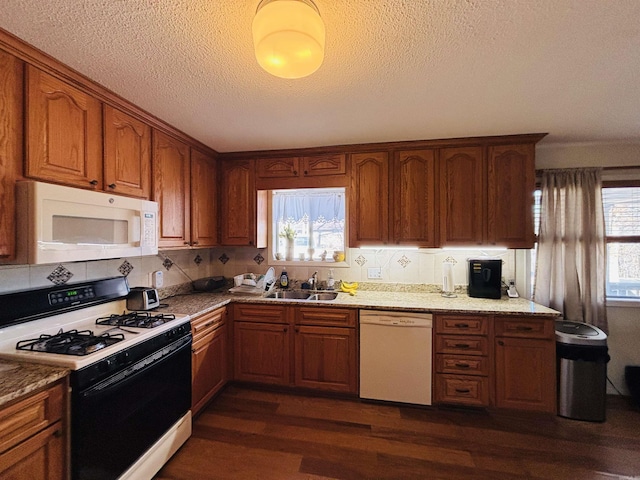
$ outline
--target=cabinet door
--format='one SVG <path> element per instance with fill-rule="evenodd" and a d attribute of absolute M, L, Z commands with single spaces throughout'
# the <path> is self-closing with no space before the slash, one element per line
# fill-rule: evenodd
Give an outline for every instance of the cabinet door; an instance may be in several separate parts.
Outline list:
<path fill-rule="evenodd" d="M 357 393 L 356 336 L 355 329 L 332 327 L 297 326 L 295 336 L 295 385 L 301 387 L 350 393 Z"/>
<path fill-rule="evenodd" d="M 235 380 L 272 384 L 286 385 L 290 384 L 290 366 L 289 329 L 288 325 L 245 322 L 234 322 L 234 376 Z"/>
<path fill-rule="evenodd" d="M 227 380 L 227 350 L 226 346 L 227 330 L 227 326 L 223 324 L 193 344 L 192 367 L 192 411 L 194 415 L 198 413 L 213 396 L 223 387 Z"/>
<path fill-rule="evenodd" d="M 373 153 L 353 154 L 351 158 L 351 183 L 349 207 L 349 247 L 355 247 L 366 245 L 376 245 L 387 244 L 389 237 L 389 175 L 388 154 L 384 152 Z"/>
<path fill-rule="evenodd" d="M 300 174 L 299 167 L 299 157 L 279 157 L 277 158 L 258 159 L 256 162 L 256 174 L 258 178 L 295 178 Z"/>
<path fill-rule="evenodd" d="M 555 389 L 555 341 L 518 338 L 497 337 L 495 348 L 495 362 L 496 374 L 495 379 L 496 407 L 523 410 L 531 410 L 555 413 L 556 394 Z"/>
<path fill-rule="evenodd" d="M 326 154 L 324 155 L 308 156 L 302 157 L 302 175 L 308 176 L 344 175 L 346 172 L 346 158 L 345 154 Z"/>
<path fill-rule="evenodd" d="M 189 146 L 159 131 L 154 131 L 153 142 L 153 170 L 154 192 L 153 199 L 159 203 L 159 247 L 181 247 L 190 244 L 190 174 Z"/>
<path fill-rule="evenodd" d="M 507 246 L 511 248 L 533 248 L 534 244 L 533 217 L 534 193 L 535 189 L 535 152 L 533 144 L 495 146 L 489 147 L 488 156 L 488 193 L 487 217 L 488 243 L 494 245 Z"/>
<path fill-rule="evenodd" d="M 108 105 L 105 105 L 103 118 L 104 124 L 104 190 L 126 195 L 148 199 L 150 195 L 151 173 L 151 127 L 143 122 L 132 117 Z"/>
<path fill-rule="evenodd" d="M 256 211 L 257 197 L 255 188 L 254 169 L 254 160 L 234 160 L 222 161 L 220 165 L 220 186 L 221 190 L 220 203 L 221 207 L 220 211 L 221 245 L 238 246 L 257 245 L 256 228 L 257 216 Z"/>
<path fill-rule="evenodd" d="M 195 149 L 191 149 L 191 242 L 193 246 L 205 247 L 217 245 L 217 176 L 215 160 Z"/>
<path fill-rule="evenodd" d="M 62 420 L 31 437 L 13 448 L 0 455 L 0 477 L 4 480 L 42 479 L 51 480 L 61 480 L 65 478 L 65 438 Z"/>
<path fill-rule="evenodd" d="M 485 211 L 484 204 L 484 180 L 483 151 L 482 147 L 467 147 L 463 148 L 448 148 L 439 150 L 440 184 L 440 246 L 465 246 L 482 244 L 484 236 L 483 230 L 484 226 L 483 212 Z"/>
<path fill-rule="evenodd" d="M 23 63 L 15 57 L 4 52 L 0 51 L 0 206 L 0 257 L 11 258 L 15 256 L 16 242 L 16 231 L 15 216 L 16 212 L 15 199 L 15 182 L 21 176 L 23 152 L 23 116 Z"/>
<path fill-rule="evenodd" d="M 394 159 L 393 178 L 393 196 L 391 200 L 393 207 L 393 238 L 396 244 L 407 244 L 425 247 L 435 247 L 437 243 L 435 213 L 437 208 L 435 193 L 436 164 L 434 150 L 399 151 Z"/>
<path fill-rule="evenodd" d="M 27 69 L 26 169 L 25 174 L 29 177 L 85 188 L 102 188 L 102 152 L 101 103 L 89 95 L 29 65 Z"/>

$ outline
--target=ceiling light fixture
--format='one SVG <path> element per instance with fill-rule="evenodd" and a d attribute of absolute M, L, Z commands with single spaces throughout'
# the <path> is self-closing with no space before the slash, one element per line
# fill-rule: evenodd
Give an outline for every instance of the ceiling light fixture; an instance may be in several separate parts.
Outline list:
<path fill-rule="evenodd" d="M 269 73 L 280 78 L 292 79 L 305 77 L 316 71 L 321 66 L 324 57 L 325 37 L 325 27 L 315 4 L 310 0 L 263 0 L 259 3 L 253 22 L 252 28 L 255 52 L 257 60 L 261 67 Z"/>

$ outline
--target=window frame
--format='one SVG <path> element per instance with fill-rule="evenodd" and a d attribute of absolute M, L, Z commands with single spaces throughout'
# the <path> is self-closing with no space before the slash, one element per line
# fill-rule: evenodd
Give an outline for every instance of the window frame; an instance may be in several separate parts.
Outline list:
<path fill-rule="evenodd" d="M 605 299 L 607 306 L 623 306 L 637 307 L 640 302 L 640 297 L 611 297 L 606 294 L 606 288 L 605 290 Z M 603 190 L 607 188 L 636 188 L 640 187 L 640 180 L 603 180 L 602 185 Z M 605 245 L 608 251 L 608 243 L 635 243 L 640 244 L 640 235 L 624 236 L 610 236 L 605 234 Z M 604 275 L 608 275 L 608 266 L 607 271 Z M 607 280 L 605 276 L 605 284 L 607 284 Z"/>
<path fill-rule="evenodd" d="M 607 296 L 605 287 L 605 301 L 607 306 L 636 307 L 640 304 L 640 298 L 628 297 L 611 297 Z M 640 187 L 640 180 L 602 180 L 602 188 L 627 188 Z M 628 236 L 608 236 L 605 231 L 605 248 L 608 248 L 608 243 L 640 243 L 640 235 Z M 534 226 L 535 231 L 534 236 L 535 238 L 534 247 L 531 252 L 534 259 L 537 251 L 539 240 L 539 227 L 540 211 L 536 212 L 536 204 L 534 199 L 534 220 L 539 219 Z M 535 272 L 535 265 L 532 261 L 531 270 L 531 292 L 532 296 L 535 285 L 533 275 Z M 535 192 L 541 191 L 541 184 L 537 180 L 535 188 Z M 607 276 L 608 272 L 605 272 L 605 285 L 607 281 Z"/>
<path fill-rule="evenodd" d="M 344 247 L 345 257 L 344 261 L 338 262 L 332 260 L 328 261 L 314 260 L 304 260 L 294 259 L 290 261 L 284 260 L 277 260 L 275 257 L 273 207 L 273 197 L 274 191 L 283 190 L 307 190 L 315 187 L 303 187 L 301 188 L 276 188 L 268 190 L 267 213 L 268 218 L 267 225 L 267 252 L 268 258 L 267 262 L 269 266 L 279 267 L 302 268 L 307 267 L 346 268 L 350 267 L 349 249 L 348 245 L 349 237 L 349 221 L 348 217 L 349 213 L 349 203 L 348 187 L 326 187 L 327 189 L 343 188 L 345 197 L 345 220 L 344 233 L 345 243 Z M 325 187 L 316 187 L 319 189 L 324 189 Z"/>

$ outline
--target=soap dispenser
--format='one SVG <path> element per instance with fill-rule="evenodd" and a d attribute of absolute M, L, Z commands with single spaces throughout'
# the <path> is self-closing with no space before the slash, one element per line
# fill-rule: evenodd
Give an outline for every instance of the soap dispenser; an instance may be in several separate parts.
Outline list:
<path fill-rule="evenodd" d="M 327 282 L 327 289 L 330 290 L 334 290 L 335 286 L 335 282 L 334 278 L 333 269 L 329 269 L 329 272 Z"/>
<path fill-rule="evenodd" d="M 288 288 L 289 282 L 288 276 L 286 270 L 284 270 L 281 272 L 280 279 L 280 284 L 281 288 Z"/>

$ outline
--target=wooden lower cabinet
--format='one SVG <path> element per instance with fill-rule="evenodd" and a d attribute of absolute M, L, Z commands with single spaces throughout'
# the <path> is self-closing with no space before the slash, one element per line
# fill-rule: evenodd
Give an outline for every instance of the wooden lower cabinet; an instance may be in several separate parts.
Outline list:
<path fill-rule="evenodd" d="M 291 306 L 285 307 L 279 306 L 249 305 L 235 304 L 234 309 L 234 380 L 347 393 L 357 393 L 358 375 L 357 350 L 356 311 L 348 309 L 321 308 Z"/>
<path fill-rule="evenodd" d="M 498 408 L 556 413 L 556 383 L 554 317 L 467 315 L 437 315 L 435 324 L 434 385 L 436 403 L 475 406 L 493 406 Z"/>
<path fill-rule="evenodd" d="M 226 307 L 199 317 L 192 321 L 193 344 L 192 349 L 192 412 L 195 416 L 226 383 L 228 379 L 227 354 L 227 338 Z"/>
<path fill-rule="evenodd" d="M 67 383 L 64 379 L 53 386 L 41 391 L 0 410 L 0 477 L 4 480 L 21 480 L 27 478 L 31 480 L 61 480 L 67 477 L 66 448 L 66 419 L 65 412 Z"/>
<path fill-rule="evenodd" d="M 350 393 L 357 393 L 357 375 L 355 371 L 357 360 L 355 329 L 331 327 L 307 326 L 300 326 L 295 328 L 295 385 L 312 389 L 336 391 Z"/>
<path fill-rule="evenodd" d="M 556 370 L 554 328 L 553 319 L 541 320 L 515 318 L 496 321 L 495 356 L 495 405 L 500 408 L 539 411 L 556 413 Z"/>
<path fill-rule="evenodd" d="M 251 322 L 235 322 L 234 327 L 234 378 L 238 380 L 269 384 L 285 385 L 289 384 L 290 345 L 288 325 Z"/>

